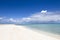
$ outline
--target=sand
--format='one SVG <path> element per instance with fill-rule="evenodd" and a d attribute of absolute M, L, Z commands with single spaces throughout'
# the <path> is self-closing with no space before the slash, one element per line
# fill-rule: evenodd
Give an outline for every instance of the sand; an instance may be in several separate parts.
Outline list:
<path fill-rule="evenodd" d="M 12 24 L 4 24 L 6 25 L 1 24 L 0 27 L 0 40 L 60 40 L 56 38 L 51 36 L 45 35 L 46 33 L 45 34 L 39 33 L 30 29 L 27 28 L 23 26 L 20 26 Z"/>

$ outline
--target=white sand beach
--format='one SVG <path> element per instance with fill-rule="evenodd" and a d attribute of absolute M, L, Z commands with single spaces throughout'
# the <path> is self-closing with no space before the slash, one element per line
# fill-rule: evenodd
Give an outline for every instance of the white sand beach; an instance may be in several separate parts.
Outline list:
<path fill-rule="evenodd" d="M 50 36 L 40 33 L 37 32 L 27 28 L 23 26 L 20 26 L 12 24 L 0 24 L 0 40 L 60 40 L 54 37 Z"/>

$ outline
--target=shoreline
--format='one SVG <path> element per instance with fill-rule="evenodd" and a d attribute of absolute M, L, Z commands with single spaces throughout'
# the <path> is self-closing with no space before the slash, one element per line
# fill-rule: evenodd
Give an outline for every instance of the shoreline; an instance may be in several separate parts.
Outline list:
<path fill-rule="evenodd" d="M 44 31 L 36 29 L 32 28 L 34 29 L 30 29 L 39 33 L 40 33 L 50 36 L 55 38 L 60 39 L 60 35 L 58 34 L 56 34 Z"/>
<path fill-rule="evenodd" d="M 50 34 L 57 36 L 60 36 L 59 34 L 55 34 L 50 32 L 45 31 L 34 28 L 30 28 L 25 26 L 26 28 L 30 29 L 39 33 L 40 32 Z"/>
<path fill-rule="evenodd" d="M 58 39 L 60 39 L 60 35 L 59 34 L 55 34 L 48 32 L 47 32 L 40 30 L 33 28 L 32 29 L 25 26 L 22 26 L 29 29 L 35 32 L 44 34 L 45 35 Z"/>
<path fill-rule="evenodd" d="M 39 33 L 40 32 L 51 34 L 56 36 L 60 36 L 60 34 L 56 33 L 54 33 L 42 30 L 35 28 L 30 27 L 26 26 L 25 27 L 35 31 Z M 23 24 L 22 26 L 24 26 Z"/>
<path fill-rule="evenodd" d="M 58 38 L 52 37 L 52 34 L 51 36 L 45 35 L 48 33 L 43 33 L 42 31 L 40 32 L 34 29 L 32 30 L 24 26 L 17 25 L 11 24 L 13 25 L 9 24 L 10 25 L 7 24 L 5 25 L 0 25 L 0 33 L 1 37 L 0 35 L 1 39 L 0 40 L 59 40 Z M 2 28 L 2 26 L 3 26 L 3 27 Z M 9 27 L 8 28 L 8 26 L 9 26 Z"/>

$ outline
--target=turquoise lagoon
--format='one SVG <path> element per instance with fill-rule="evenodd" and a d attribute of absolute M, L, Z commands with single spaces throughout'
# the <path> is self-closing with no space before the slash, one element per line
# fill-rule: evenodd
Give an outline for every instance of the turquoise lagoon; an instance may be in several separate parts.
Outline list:
<path fill-rule="evenodd" d="M 22 26 L 26 26 L 32 29 L 34 28 L 40 30 L 52 33 L 57 34 L 59 34 L 60 36 L 60 24 L 25 24 Z"/>

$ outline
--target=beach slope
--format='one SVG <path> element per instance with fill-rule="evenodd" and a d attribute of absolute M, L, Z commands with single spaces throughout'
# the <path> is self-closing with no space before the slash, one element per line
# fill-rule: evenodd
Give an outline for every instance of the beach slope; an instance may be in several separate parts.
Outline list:
<path fill-rule="evenodd" d="M 5 25 L 1 24 L 0 27 L 0 40 L 60 40 L 53 37 L 40 33 L 37 32 L 27 28 L 23 26 L 18 25 L 20 26 L 12 24 L 3 24 Z"/>

